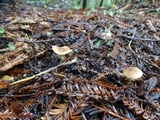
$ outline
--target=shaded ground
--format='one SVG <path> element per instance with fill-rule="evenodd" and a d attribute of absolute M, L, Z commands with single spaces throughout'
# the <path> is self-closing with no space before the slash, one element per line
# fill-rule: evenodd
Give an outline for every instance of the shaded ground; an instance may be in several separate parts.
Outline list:
<path fill-rule="evenodd" d="M 14 12 L 0 12 L 0 25 L 6 30 L 0 38 L 0 72 L 1 76 L 0 89 L 0 119 L 11 119 L 15 118 L 24 119 L 33 119 L 37 118 L 46 119 L 71 119 L 76 120 L 81 119 L 88 120 L 97 119 L 95 120 L 108 119 L 119 119 L 128 120 L 153 119 L 157 120 L 160 119 L 160 44 L 160 16 L 155 10 L 151 11 L 148 9 L 139 9 L 133 13 L 129 13 L 118 15 L 112 17 L 106 14 L 102 11 L 90 13 L 86 11 L 77 10 L 73 11 L 69 10 L 51 11 L 39 8 L 27 6 L 14 7 Z M 135 66 L 141 69 L 144 73 L 143 77 L 139 81 L 128 83 L 125 78 L 121 75 L 122 70 L 128 66 Z M 74 52 L 63 57 L 55 54 L 52 49 L 52 45 L 65 46 L 69 46 Z"/>

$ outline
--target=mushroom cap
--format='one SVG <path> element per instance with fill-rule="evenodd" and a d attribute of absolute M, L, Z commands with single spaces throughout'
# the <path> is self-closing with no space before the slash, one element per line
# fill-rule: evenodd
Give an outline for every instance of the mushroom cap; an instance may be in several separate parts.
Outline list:
<path fill-rule="evenodd" d="M 123 70 L 123 75 L 127 78 L 131 80 L 135 80 L 142 77 L 143 73 L 139 68 L 135 67 L 128 67 Z"/>
<path fill-rule="evenodd" d="M 52 49 L 56 54 L 61 55 L 65 55 L 73 51 L 73 50 L 68 47 L 69 46 L 64 46 L 60 47 L 56 45 L 55 45 L 51 47 L 53 48 Z"/>

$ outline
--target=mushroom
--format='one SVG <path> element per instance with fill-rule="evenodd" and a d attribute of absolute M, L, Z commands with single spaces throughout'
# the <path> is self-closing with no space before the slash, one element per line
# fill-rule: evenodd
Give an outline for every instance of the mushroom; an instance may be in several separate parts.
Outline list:
<path fill-rule="evenodd" d="M 139 68 L 135 67 L 128 67 L 124 69 L 122 74 L 128 79 L 132 81 L 136 81 L 138 79 L 142 77 L 143 73 Z"/>
<path fill-rule="evenodd" d="M 56 45 L 54 45 L 53 47 L 52 45 L 52 50 L 57 54 L 63 56 L 72 52 L 73 50 L 68 47 L 69 46 L 64 46 L 60 47 Z"/>

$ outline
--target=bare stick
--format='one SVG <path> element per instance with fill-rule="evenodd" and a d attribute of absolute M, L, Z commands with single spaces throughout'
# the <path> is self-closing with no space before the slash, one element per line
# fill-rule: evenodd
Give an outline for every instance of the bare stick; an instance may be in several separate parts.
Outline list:
<path fill-rule="evenodd" d="M 10 84 L 11 85 L 18 84 L 19 83 L 28 81 L 36 77 L 41 75 L 52 71 L 58 68 L 58 67 L 65 66 L 72 64 L 77 62 L 77 58 L 74 58 L 74 59 L 68 62 L 62 63 L 54 67 L 52 67 L 46 70 L 32 76 L 22 79 L 21 79 Z"/>

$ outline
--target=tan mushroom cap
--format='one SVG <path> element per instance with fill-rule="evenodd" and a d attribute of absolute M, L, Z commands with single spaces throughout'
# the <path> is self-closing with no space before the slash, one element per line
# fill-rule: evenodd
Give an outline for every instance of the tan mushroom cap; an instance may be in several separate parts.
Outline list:
<path fill-rule="evenodd" d="M 142 77 L 143 73 L 139 68 L 135 67 L 128 67 L 123 70 L 123 75 L 127 78 L 131 80 L 135 80 Z"/>
<path fill-rule="evenodd" d="M 51 47 L 53 48 L 52 49 L 56 54 L 61 55 L 65 55 L 73 51 L 73 50 L 68 47 L 69 46 L 64 46 L 60 47 L 56 45 Z"/>

